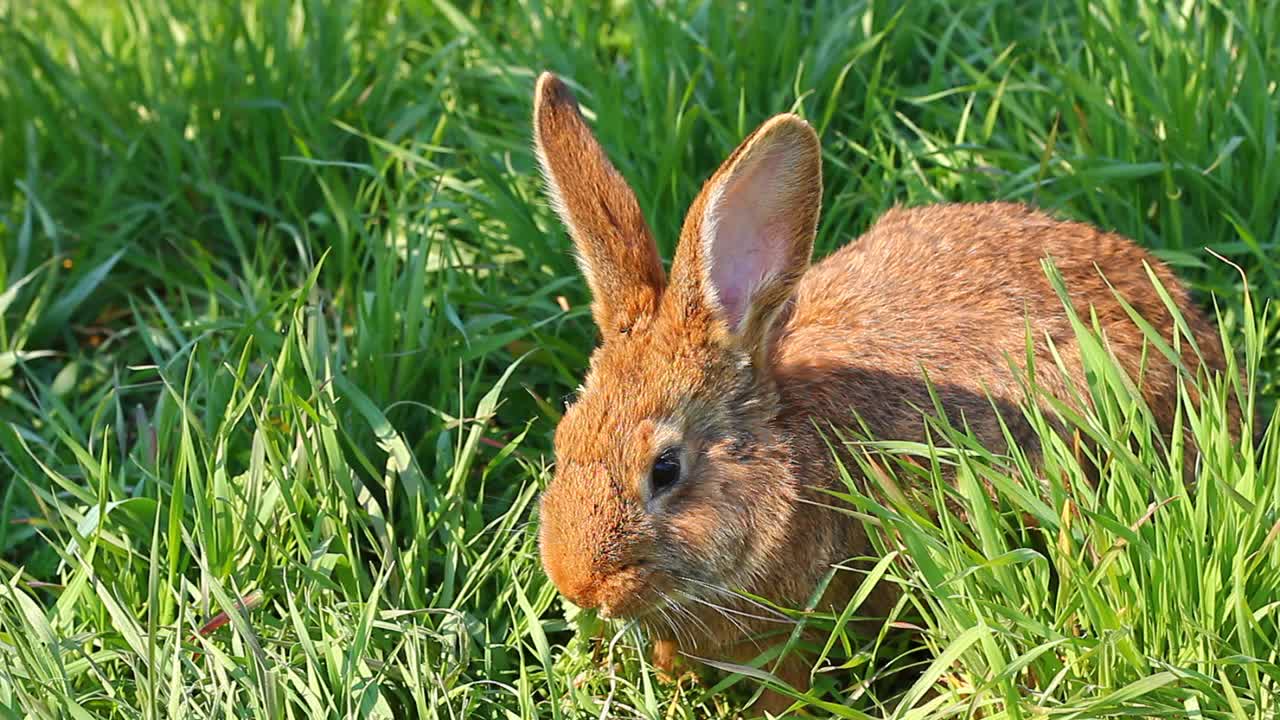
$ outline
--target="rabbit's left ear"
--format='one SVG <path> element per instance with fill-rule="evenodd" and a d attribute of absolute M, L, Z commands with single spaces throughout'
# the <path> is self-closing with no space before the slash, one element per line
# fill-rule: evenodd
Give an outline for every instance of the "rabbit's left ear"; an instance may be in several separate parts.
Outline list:
<path fill-rule="evenodd" d="M 770 119 L 744 140 L 706 184 L 686 217 L 673 265 L 670 294 L 680 294 L 685 313 L 702 311 L 716 327 L 755 351 L 762 350 L 774 317 L 790 298 L 792 291 L 809 264 L 820 211 L 822 190 L 820 145 L 814 130 L 800 117 L 786 113 Z"/>

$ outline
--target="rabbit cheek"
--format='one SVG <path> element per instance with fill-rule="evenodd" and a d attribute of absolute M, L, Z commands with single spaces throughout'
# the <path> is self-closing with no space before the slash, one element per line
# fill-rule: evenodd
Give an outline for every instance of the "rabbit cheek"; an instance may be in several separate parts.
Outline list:
<path fill-rule="evenodd" d="M 679 511 L 669 518 L 668 526 L 672 539 L 670 552 L 682 555 L 677 561 L 686 566 L 677 574 L 726 580 L 736 575 L 750 538 L 749 515 L 743 512 L 743 503 L 747 502 L 738 489 L 714 472 L 705 473 L 696 479 L 689 493 L 681 501 Z"/>

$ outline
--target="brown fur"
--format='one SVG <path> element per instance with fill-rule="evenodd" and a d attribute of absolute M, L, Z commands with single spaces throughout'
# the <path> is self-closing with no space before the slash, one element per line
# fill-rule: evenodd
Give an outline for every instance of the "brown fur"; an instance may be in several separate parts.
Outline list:
<path fill-rule="evenodd" d="M 831 565 L 870 552 L 861 523 L 803 501 L 828 502 L 820 490 L 839 486 L 833 456 L 815 426 L 849 427 L 856 412 L 875 438 L 922 441 L 926 427 L 920 409 L 932 407 L 921 370 L 926 370 L 949 416 L 965 422 L 994 450 L 1004 445 L 993 400 L 1020 443 L 1035 451 L 1035 437 L 1016 409 L 1026 396 L 1008 362 L 1025 362 L 1027 324 L 1034 331 L 1038 384 L 1070 405 L 1067 381 L 1085 387 L 1075 334 L 1039 263 L 1047 255 L 1057 263 L 1078 312 L 1096 314 L 1111 350 L 1131 376 L 1138 378 L 1145 339 L 1114 297 L 1106 281 L 1169 338 L 1173 322 L 1142 268 L 1148 263 L 1177 302 L 1212 370 L 1225 368 L 1213 328 L 1166 267 L 1128 239 L 1014 204 L 945 205 L 889 211 L 860 239 L 808 268 L 821 197 L 819 141 L 806 123 L 791 115 L 776 116 L 747 138 L 706 184 L 688 212 L 667 288 L 653 240 L 626 183 L 608 163 L 563 83 L 547 73 L 538 80 L 535 121 L 539 157 L 583 263 L 602 335 L 578 401 L 567 410 L 556 432 L 557 475 L 541 501 L 541 550 L 545 571 L 566 597 L 607 617 L 639 617 L 655 634 L 663 661 L 675 652 L 743 661 L 762 649 L 748 634 L 770 629 L 761 612 L 723 592 L 739 588 L 791 605 L 802 604 Z M 1170 427 L 1176 406 L 1176 370 L 1149 348 L 1140 390 L 1163 428 Z M 740 237 L 775 262 L 746 279 L 750 303 L 735 315 L 732 298 L 735 261 L 756 272 L 753 257 L 731 257 Z M 658 453 L 678 445 L 685 474 L 671 490 L 655 498 L 647 478 Z M 842 572 L 822 602 L 842 607 L 858 584 Z M 765 221 L 735 224 L 724 212 L 766 212 Z M 1046 340 L 1052 339 L 1071 377 L 1059 377 Z M 790 681 L 806 682 L 806 670 L 793 662 L 782 668 Z M 881 589 L 871 603 L 881 611 L 892 596 Z M 774 695 L 765 702 L 774 709 L 788 704 Z"/>

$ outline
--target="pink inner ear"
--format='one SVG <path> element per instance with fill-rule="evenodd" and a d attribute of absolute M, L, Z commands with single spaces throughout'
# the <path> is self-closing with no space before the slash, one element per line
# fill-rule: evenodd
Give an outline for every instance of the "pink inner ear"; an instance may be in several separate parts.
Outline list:
<path fill-rule="evenodd" d="M 712 200 L 707 216 L 714 221 L 704 225 L 704 240 L 712 288 L 731 328 L 738 331 L 748 313 L 753 293 L 769 279 L 786 269 L 791 240 L 787 233 L 788 224 L 786 195 L 788 189 L 784 154 L 775 150 L 751 162 L 751 167 L 739 168 Z"/>

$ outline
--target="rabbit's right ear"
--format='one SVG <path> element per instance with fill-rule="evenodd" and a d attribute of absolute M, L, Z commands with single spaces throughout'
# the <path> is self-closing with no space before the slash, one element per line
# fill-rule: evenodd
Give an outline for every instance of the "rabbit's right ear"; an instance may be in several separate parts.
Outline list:
<path fill-rule="evenodd" d="M 552 73 L 542 73 L 535 89 L 533 126 L 536 152 L 551 203 L 572 237 L 579 265 L 593 294 L 592 314 L 606 342 L 650 322 L 667 282 L 654 240 L 631 188 L 611 164 L 580 113 L 578 105 L 570 89 Z"/>

